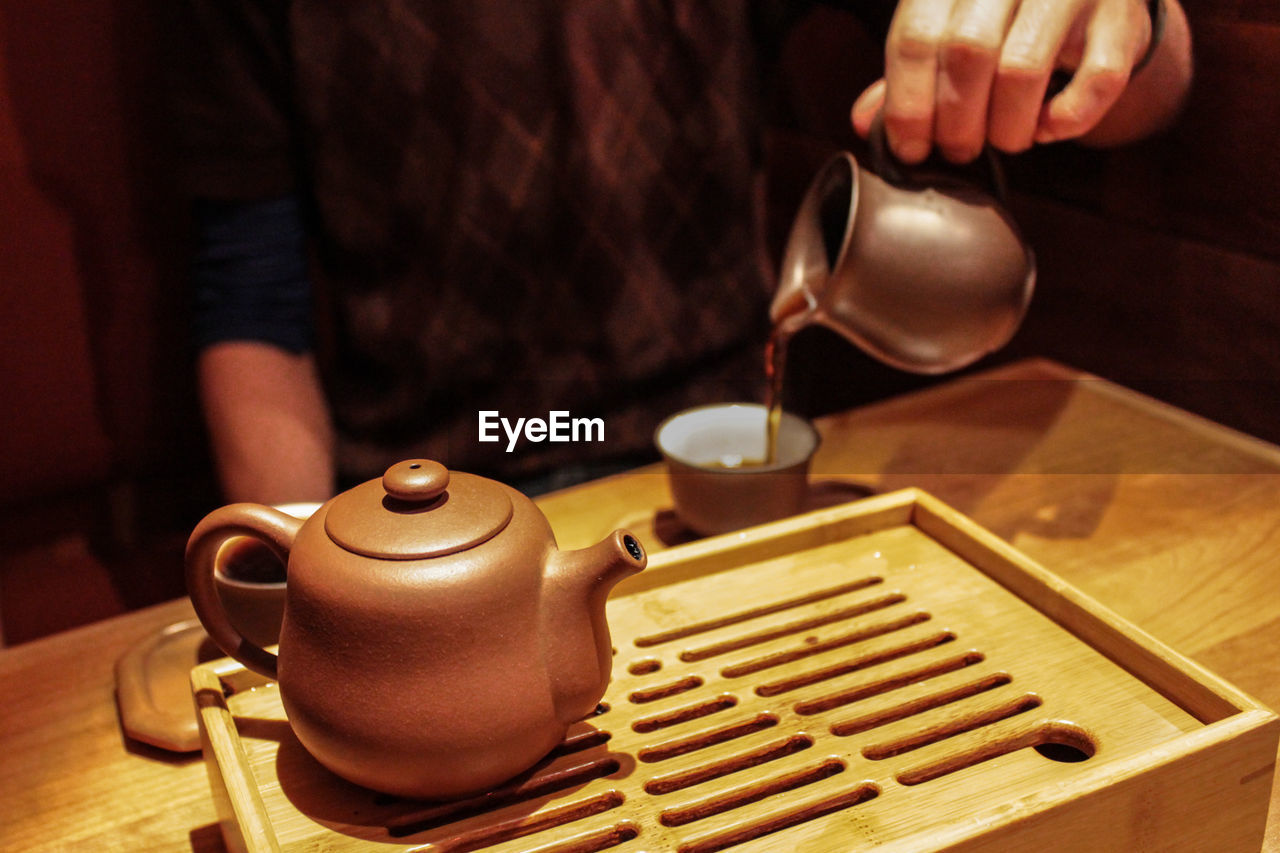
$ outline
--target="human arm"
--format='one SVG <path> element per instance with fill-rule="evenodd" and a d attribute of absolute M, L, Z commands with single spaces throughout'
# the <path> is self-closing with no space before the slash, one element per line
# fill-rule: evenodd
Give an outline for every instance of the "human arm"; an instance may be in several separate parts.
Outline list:
<path fill-rule="evenodd" d="M 205 348 L 198 357 L 198 372 L 200 391 L 221 488 L 227 501 L 252 501 L 269 504 L 327 500 L 334 492 L 333 431 L 312 353 L 295 354 L 271 345 L 253 341 L 227 341 Z"/>
<path fill-rule="evenodd" d="M 205 202 L 196 206 L 192 275 L 196 297 L 193 305 L 199 389 L 220 484 L 227 501 L 249 500 L 269 504 L 325 500 L 334 493 L 333 430 L 313 351 L 311 288 L 297 203 L 291 196 L 252 202 Z"/>
<path fill-rule="evenodd" d="M 854 104 L 852 119 L 856 130 L 866 136 L 875 113 L 883 109 L 886 131 L 895 154 L 906 162 L 920 162 L 935 145 L 947 158 L 961 163 L 974 158 L 986 143 L 1005 152 L 1019 152 L 1036 144 L 1074 138 L 1091 145 L 1115 145 L 1133 141 L 1162 129 L 1176 116 L 1191 81 L 1191 37 L 1179 0 L 1164 0 L 1164 31 L 1143 63 L 1152 40 L 1153 22 L 1146 3 L 1139 0 L 902 0 L 894 15 L 886 45 L 886 77 L 867 89 Z M 1052 73 L 1060 68 L 1075 72 L 1066 87 L 1044 102 Z"/>

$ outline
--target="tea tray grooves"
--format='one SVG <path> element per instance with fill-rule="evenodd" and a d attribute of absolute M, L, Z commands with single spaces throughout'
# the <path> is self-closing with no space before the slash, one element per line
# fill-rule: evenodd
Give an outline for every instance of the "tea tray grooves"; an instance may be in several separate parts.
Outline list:
<path fill-rule="evenodd" d="M 588 853 L 592 851 L 841 850 L 864 848 L 911 851 L 1000 843 L 1000 849 L 1125 850 L 1158 837 L 1160 849 L 1257 849 L 1265 818 L 1278 724 L 1269 711 L 1127 625 L 928 495 L 908 490 L 653 554 L 647 571 L 623 583 L 608 605 L 615 652 L 614 679 L 596 715 L 573 726 L 564 744 L 530 773 L 489 794 L 458 803 L 428 804 L 375 794 L 335 778 L 304 753 L 287 726 L 276 688 L 228 661 L 206 664 L 192 673 L 211 776 L 229 847 L 249 850 L 358 849 Z M 1148 827 L 1127 818 L 1139 807 L 1151 812 Z"/>

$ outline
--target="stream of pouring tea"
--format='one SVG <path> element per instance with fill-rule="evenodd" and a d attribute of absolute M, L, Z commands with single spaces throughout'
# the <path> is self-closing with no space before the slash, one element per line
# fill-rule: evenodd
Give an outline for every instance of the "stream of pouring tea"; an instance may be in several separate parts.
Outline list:
<path fill-rule="evenodd" d="M 798 265 L 802 270 L 799 291 L 800 297 L 787 303 L 788 312 L 776 321 L 765 349 L 766 399 L 767 415 L 765 464 L 776 464 L 778 456 L 778 436 L 782 417 L 783 387 L 788 347 L 793 335 L 816 320 L 818 313 L 818 294 L 825 290 L 845 244 L 851 214 L 849 197 L 833 191 L 819 208 L 819 219 L 821 240 L 807 253 L 811 262 Z"/>
<path fill-rule="evenodd" d="M 766 403 L 766 448 L 764 464 L 773 464 L 777 462 L 778 450 L 778 436 L 782 416 L 783 388 L 788 346 L 793 335 L 807 324 L 813 310 L 807 310 L 783 318 L 775 324 L 765 348 Z"/>
<path fill-rule="evenodd" d="M 810 312 L 786 317 L 775 325 L 766 344 L 764 359 L 766 382 L 766 422 L 765 451 L 762 457 L 726 457 L 712 467 L 741 468 L 775 464 L 778 457 L 778 438 L 783 410 L 783 386 L 788 345 L 793 334 L 804 326 Z"/>
<path fill-rule="evenodd" d="M 765 464 L 774 464 L 777 459 L 777 440 L 782 411 L 782 381 L 785 371 L 786 353 L 790 335 L 780 335 L 780 327 L 774 327 L 765 348 L 766 401 L 767 414 L 766 423 L 766 441 Z"/>

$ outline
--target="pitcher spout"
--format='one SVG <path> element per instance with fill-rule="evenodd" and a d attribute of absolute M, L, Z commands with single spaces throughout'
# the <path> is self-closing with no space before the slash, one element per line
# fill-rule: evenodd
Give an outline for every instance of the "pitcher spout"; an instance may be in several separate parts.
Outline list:
<path fill-rule="evenodd" d="M 559 718 L 566 724 L 581 719 L 594 711 L 610 680 L 613 652 L 605 611 L 606 600 L 613 587 L 624 578 L 643 570 L 648 558 L 638 539 L 627 530 L 617 530 L 600 542 L 585 549 L 553 552 L 549 558 L 544 576 L 541 641 Z"/>
<path fill-rule="evenodd" d="M 860 186 L 859 166 L 851 154 L 844 152 L 831 159 L 813 181 L 802 201 L 791 228 L 780 270 L 778 286 L 770 306 L 770 320 L 776 325 L 788 320 L 800 321 L 815 310 L 832 274 L 840 267 L 856 221 Z"/>

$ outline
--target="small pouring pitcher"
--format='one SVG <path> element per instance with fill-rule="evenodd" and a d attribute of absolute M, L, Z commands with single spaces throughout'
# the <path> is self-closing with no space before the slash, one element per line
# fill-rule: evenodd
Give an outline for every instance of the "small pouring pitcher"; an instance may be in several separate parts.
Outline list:
<path fill-rule="evenodd" d="M 1003 346 L 1015 333 L 1030 301 L 1035 279 L 1035 258 L 998 198 L 1002 195 L 999 166 L 990 152 L 965 168 L 930 160 L 922 167 L 905 167 L 891 158 L 878 120 L 871 133 L 871 169 L 863 168 L 849 152 L 838 154 L 821 169 L 803 199 L 790 234 L 771 311 L 772 322 L 800 327 L 812 323 L 825 324 L 880 361 L 912 373 L 934 374 L 956 370 Z"/>

